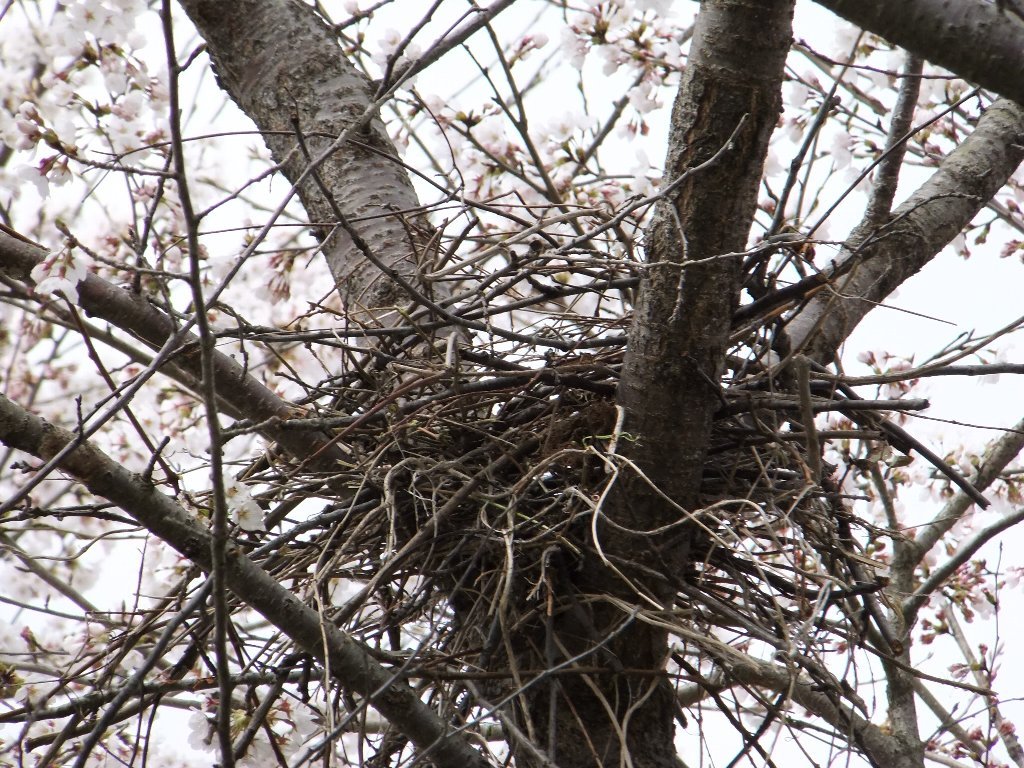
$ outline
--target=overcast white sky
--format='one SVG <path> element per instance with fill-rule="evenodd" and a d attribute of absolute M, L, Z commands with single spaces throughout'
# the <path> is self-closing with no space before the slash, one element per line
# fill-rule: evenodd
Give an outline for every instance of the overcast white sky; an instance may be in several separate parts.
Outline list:
<path fill-rule="evenodd" d="M 899 294 L 888 302 L 895 307 L 938 318 L 930 319 L 884 307 L 871 314 L 848 342 L 846 362 L 851 372 L 867 372 L 854 360 L 857 353 L 865 349 L 884 350 L 900 355 L 915 355 L 919 360 L 938 350 L 958 334 L 975 328 L 983 336 L 1024 313 L 1020 287 L 1024 284 L 1024 267 L 1016 257 L 1004 260 L 998 258 L 1001 237 L 994 231 L 988 245 L 972 247 L 974 255 L 968 262 L 948 251 L 900 289 Z M 997 383 L 983 383 L 977 379 L 931 379 L 925 389 L 934 406 L 926 415 L 989 426 L 1008 427 L 1024 415 L 1024 379 L 1004 375 Z M 912 419 L 907 428 L 918 437 L 942 440 L 941 448 L 949 448 L 952 440 L 964 440 L 978 447 L 998 433 Z M 806 1 L 799 4 L 797 37 L 821 39 L 840 26 L 832 16 Z M 657 163 L 663 154 L 668 105 L 659 114 L 651 115 L 652 129 L 643 149 Z M 458 82 L 465 72 L 454 59 L 437 64 L 420 76 L 420 82 Z M 567 72 L 546 82 L 552 110 L 563 109 L 565 88 L 574 88 L 573 73 Z M 1003 659 L 1009 681 L 1024 681 L 1024 654 L 1011 654 Z M 535 11 L 512 9 L 501 22 L 509 28 L 529 26 Z M 1001 340 L 1008 362 L 1023 362 L 1014 338 Z M 218 128 L 245 125 L 227 117 L 234 111 L 231 106 L 219 115 Z M 1004 560 L 1020 562 L 1020 535 L 1010 537 L 1017 550 L 1005 554 Z M 1007 617 L 1012 625 L 1022 605 L 1018 594 Z M 837 215 L 855 216 L 861 211 L 854 200 Z M 1024 695 L 1024 682 L 1005 687 L 1010 694 Z M 393 23 L 400 28 L 407 20 L 399 7 Z M 155 61 L 163 57 L 157 40 L 151 46 Z M 622 152 L 635 155 L 638 147 L 625 145 Z M 678 3 L 688 15 L 692 10 L 693 3 Z M 832 223 L 833 233 L 843 229 L 842 221 Z M 940 643 L 927 651 L 945 652 Z M 1013 711 L 1019 715 L 1024 709 L 1018 705 Z M 164 68 L 154 63 L 154 72 Z"/>

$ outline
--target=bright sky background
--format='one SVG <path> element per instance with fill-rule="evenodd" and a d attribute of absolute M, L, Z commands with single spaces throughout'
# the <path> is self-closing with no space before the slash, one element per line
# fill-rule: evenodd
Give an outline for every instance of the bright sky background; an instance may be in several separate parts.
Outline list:
<path fill-rule="evenodd" d="M 909 312 L 883 308 L 872 313 L 847 343 L 846 365 L 852 374 L 869 372 L 854 359 L 862 350 L 884 350 L 897 355 L 916 356 L 918 363 L 959 334 L 974 328 L 983 336 L 1024 313 L 1024 303 L 1020 298 L 1024 267 L 1016 257 L 1002 260 L 997 257 L 1001 238 L 995 227 L 988 246 L 972 246 L 973 256 L 967 262 L 948 249 L 919 275 L 906 283 L 887 304 Z M 1024 415 L 1024 382 L 1019 378 L 1004 376 L 994 383 L 985 383 L 978 379 L 930 379 L 922 390 L 933 401 L 927 416 L 992 427 L 1008 427 Z M 814 40 L 818 47 L 827 48 L 833 38 L 847 40 L 846 26 L 810 2 L 802 0 L 798 5 L 796 36 Z M 938 441 L 933 445 L 940 454 L 956 441 L 964 441 L 978 449 L 997 432 L 913 419 L 906 426 L 916 437 Z M 669 103 L 658 112 L 647 115 L 653 129 L 641 147 L 623 142 L 622 150 L 627 166 L 640 150 L 659 164 L 665 145 L 665 129 Z M 565 105 L 564 92 L 575 87 L 574 72 L 564 71 L 548 79 L 543 87 L 551 103 L 549 114 L 534 117 L 542 125 L 545 119 L 557 120 Z M 465 72 L 454 56 L 433 66 L 418 78 L 426 90 L 430 83 L 460 82 Z M 210 112 L 217 112 L 217 129 L 248 127 L 232 105 L 222 108 L 216 95 L 210 97 Z M 533 29 L 534 5 L 527 10 L 511 9 L 500 21 L 506 29 Z M 857 199 L 851 199 L 831 225 L 832 236 L 842 235 L 839 228 L 852 225 L 862 209 Z M 1024 681 L 1024 656 L 1012 653 L 1002 658 L 1007 677 L 1014 681 Z M 1011 337 L 1000 342 L 1008 362 L 1021 361 L 1020 345 Z M 100 583 L 101 590 L 122 588 L 124 579 L 111 568 Z M 149 47 L 153 55 L 153 71 L 161 71 L 162 43 L 154 36 Z M 1007 618 L 1014 617 L 1023 606 L 1019 592 L 1008 603 Z M 919 648 L 916 653 L 946 653 L 940 642 L 926 650 Z M 1006 685 L 1006 693 L 1024 695 L 1024 685 Z M 1004 552 L 1004 561 L 1022 562 L 1016 551 Z M 394 26 L 399 29 L 408 21 L 395 10 Z M 677 2 L 683 13 L 691 14 L 695 4 Z M 1024 706 L 1017 705 L 1007 713 L 1024 715 Z M 916 184 L 911 180 L 900 188 L 908 194 Z M 595 69 L 594 77 L 600 77 L 598 63 L 587 63 Z M 381 31 L 389 25 L 386 20 L 373 28 Z M 1019 533 L 1009 540 L 1015 544 L 1022 542 Z M 203 123 L 198 115 L 191 130 Z M 982 634 L 990 636 L 991 626 L 986 626 Z M 608 87 L 615 92 L 614 77 Z M 554 31 L 550 45 L 557 44 Z M 23 201 L 31 205 L 31 194 Z"/>

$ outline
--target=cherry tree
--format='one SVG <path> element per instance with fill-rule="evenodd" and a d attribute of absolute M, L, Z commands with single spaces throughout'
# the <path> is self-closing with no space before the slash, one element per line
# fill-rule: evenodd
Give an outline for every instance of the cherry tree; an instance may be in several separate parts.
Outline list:
<path fill-rule="evenodd" d="M 957 253 L 961 271 L 1020 256 L 1024 104 L 1024 7 L 1017 1 L 942 1 L 663 0 L 348 0 L 340 4 L 288 0 L 18 0 L 0 10 L 2 57 L 0 472 L 0 765 L 483 765 L 660 767 L 704 764 L 1024 765 L 1014 728 L 1015 681 L 997 676 L 1004 657 L 1000 626 L 1024 562 L 1000 548 L 1023 518 L 1018 464 L 1024 420 L 985 443 L 936 441 L 921 425 L 928 381 L 1024 372 L 1003 356 L 1023 319 L 923 342 L 917 356 L 852 341 L 859 324 L 942 253 Z"/>

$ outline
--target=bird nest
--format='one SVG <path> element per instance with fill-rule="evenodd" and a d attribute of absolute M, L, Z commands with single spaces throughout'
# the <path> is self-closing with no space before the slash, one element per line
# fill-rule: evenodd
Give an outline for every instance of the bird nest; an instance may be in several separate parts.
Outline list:
<path fill-rule="evenodd" d="M 495 353 L 493 338 L 463 346 L 457 355 L 441 344 L 416 357 L 378 352 L 375 366 L 363 366 L 324 384 L 310 395 L 324 403 L 314 419 L 296 420 L 294 428 L 328 427 L 348 458 L 329 475 L 309 473 L 284 459 L 261 469 L 264 481 L 287 475 L 294 495 L 270 514 L 273 522 L 281 521 L 301 498 L 327 498 L 328 504 L 317 516 L 291 520 L 291 543 L 269 556 L 266 566 L 279 576 L 330 597 L 340 584 L 348 587 L 343 600 L 334 595 L 330 618 L 366 642 L 382 661 L 398 664 L 406 675 L 431 680 L 454 708 L 467 680 L 486 679 L 505 692 L 553 668 L 541 637 L 552 616 L 575 609 L 582 595 L 571 587 L 577 573 L 602 568 L 622 583 L 607 596 L 626 615 L 651 614 L 678 641 L 670 673 L 693 681 L 710 651 L 726 646 L 797 654 L 806 670 L 823 685 L 838 686 L 819 662 L 826 651 L 859 643 L 866 632 L 879 633 L 877 593 L 885 583 L 882 566 L 865 555 L 863 543 L 873 537 L 873 522 L 856 517 L 817 447 L 829 438 L 889 439 L 880 412 L 894 404 L 856 401 L 822 373 L 801 396 L 795 383 L 775 380 L 750 351 L 730 357 L 704 468 L 700 509 L 680 509 L 674 534 L 684 530 L 692 541 L 685 573 L 672 575 L 672 603 L 644 588 L 643 567 L 607 553 L 602 540 L 616 531 L 605 504 L 614 483 L 637 468 L 622 457 L 615 391 L 624 352 L 623 339 L 603 327 L 587 350 L 530 355 Z M 803 414 L 833 410 L 852 413 L 859 423 L 812 435 Z M 594 671 L 605 662 L 593 654 L 568 666 Z M 881 638 L 898 651 L 898 638 Z"/>

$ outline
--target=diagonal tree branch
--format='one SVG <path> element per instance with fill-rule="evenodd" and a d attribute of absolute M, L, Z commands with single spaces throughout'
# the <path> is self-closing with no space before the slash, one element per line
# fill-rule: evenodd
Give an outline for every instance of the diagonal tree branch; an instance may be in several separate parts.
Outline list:
<path fill-rule="evenodd" d="M 886 225 L 867 221 L 855 229 L 831 272 L 844 276 L 835 280 L 832 289 L 819 292 L 787 325 L 792 347 L 823 363 L 829 363 L 860 321 L 904 281 L 918 272 L 962 230 L 1007 181 L 1024 157 L 1024 107 L 1003 98 L 991 105 L 979 121 L 975 131 L 946 158 L 931 178 L 894 211 Z"/>
<path fill-rule="evenodd" d="M 373 87 L 369 79 L 345 59 L 335 36 L 311 5 L 286 0 L 181 0 L 181 4 L 205 41 L 220 85 L 264 134 L 264 140 L 292 184 L 304 178 L 309 164 L 296 150 L 296 131 L 306 137 L 313 157 L 331 152 L 317 170 L 348 219 L 357 221 L 361 235 L 375 246 L 378 257 L 407 279 L 415 276 L 417 249 L 422 246 L 409 236 L 423 223 L 415 222 L 419 201 L 380 120 L 373 114 Z M 403 291 L 364 259 L 345 232 L 332 232 L 333 217 L 329 203 L 311 179 L 302 182 L 297 190 L 311 222 L 326 239 L 324 253 L 342 298 L 350 309 L 387 307 L 405 300 Z M 349 128 L 358 142 L 335 142 Z"/>
<path fill-rule="evenodd" d="M 832 265 L 836 276 L 828 287 L 809 301 L 788 323 L 790 344 L 825 364 L 835 358 L 842 343 L 865 316 L 903 282 L 925 266 L 954 237 L 1001 188 L 1024 156 L 1020 141 L 1024 133 L 1024 109 L 1005 98 L 990 106 L 973 133 L 947 158 L 927 182 L 890 215 L 871 209 L 849 238 L 837 264 Z M 890 718 L 906 759 L 919 764 L 924 754 L 918 731 L 917 700 L 912 677 L 907 670 L 911 665 L 908 645 L 899 653 L 900 665 L 883 658 Z M 902 591 L 901 598 L 912 589 L 914 569 L 927 548 L 899 542 L 893 569 L 893 590 Z M 916 606 L 900 617 L 903 631 L 908 631 Z M 983 503 L 977 493 L 971 501 Z"/>
<path fill-rule="evenodd" d="M 332 624 L 323 622 L 322 617 L 235 547 L 229 546 L 226 556 L 225 579 L 230 590 L 279 629 L 305 651 L 322 662 L 327 661 L 332 674 L 347 687 L 359 693 L 437 764 L 454 768 L 482 768 L 489 763 L 431 709 L 406 684 L 371 658 L 355 640 Z M 154 534 L 209 573 L 211 566 L 211 533 L 173 500 L 88 443 L 76 447 L 61 464 L 61 469 L 84 484 L 94 494 L 111 500 Z M 44 460 L 55 455 L 76 438 L 74 434 L 49 424 L 0 395 L 0 442 Z"/>
<path fill-rule="evenodd" d="M 727 654 L 717 655 L 716 661 L 725 669 L 730 682 L 762 687 L 785 694 L 795 702 L 834 727 L 837 733 L 843 734 L 866 754 L 873 765 L 889 768 L 920 768 L 920 762 L 904 748 L 899 741 L 848 707 L 841 704 L 838 695 L 831 694 L 812 682 L 787 669 L 729 649 Z"/>
<path fill-rule="evenodd" d="M 226 355 L 215 353 L 213 358 L 219 398 L 228 404 L 234 414 L 242 414 L 261 425 L 261 434 L 276 442 L 301 461 L 308 458 L 316 465 L 333 468 L 335 461 L 345 458 L 341 450 L 322 433 L 281 429 L 276 423 L 296 416 L 296 409 L 250 375 L 238 362 Z M 172 319 L 138 295 L 118 287 L 94 275 L 88 275 L 78 286 L 80 305 L 84 311 L 132 334 L 154 349 L 160 349 L 171 338 L 179 336 L 178 353 L 171 356 L 171 363 L 197 383 L 202 377 L 198 338 L 190 333 L 182 333 Z M 46 256 L 45 249 L 26 240 L 0 231 L 0 271 L 12 278 L 28 282 L 31 269 Z"/>
<path fill-rule="evenodd" d="M 902 0 L 898 2 L 883 0 L 815 0 L 821 5 L 853 23 L 892 42 L 933 63 L 948 69 L 963 78 L 1024 104 L 1024 21 L 999 9 L 999 4 L 972 0 Z"/>
<path fill-rule="evenodd" d="M 903 599 L 901 610 L 908 625 L 915 621 L 918 611 L 958 568 L 971 559 L 979 549 L 1000 533 L 1024 520 L 1024 510 L 1017 511 L 981 528 L 960 544 L 956 553 L 933 569 L 926 579 L 911 594 L 899 596 Z M 973 502 L 965 493 L 958 493 L 944 505 L 931 522 L 920 530 L 915 538 L 897 550 L 898 556 L 894 559 L 892 567 L 894 577 L 912 585 L 911 576 L 922 559 L 969 510 Z M 984 489 L 997 480 L 1007 465 L 1015 459 L 1024 447 L 1024 418 L 1000 438 L 989 445 L 982 463 L 972 481 L 976 488 Z"/>
<path fill-rule="evenodd" d="M 341 296 L 350 311 L 384 308 L 408 302 L 404 289 L 365 258 L 348 231 L 335 229 L 334 205 L 354 224 L 363 241 L 373 244 L 376 258 L 394 274 L 418 284 L 418 260 L 430 242 L 430 229 L 408 176 L 376 111 L 374 87 L 369 78 L 346 60 L 332 30 L 310 5 L 284 0 L 181 0 L 182 6 L 206 42 L 221 86 L 264 134 L 264 140 L 297 190 L 310 221 L 325 240 L 324 253 Z M 453 34 L 461 40 L 510 4 L 504 0 Z M 297 149 L 297 135 L 301 134 L 328 195 L 309 177 L 310 162 Z M 375 323 L 373 314 L 361 316 L 361 322 Z"/>
<path fill-rule="evenodd" d="M 975 475 L 971 480 L 974 487 L 983 490 L 988 487 L 998 479 L 1009 463 L 1013 461 L 1024 447 L 1024 419 L 1021 419 L 1001 437 L 990 444 Z M 918 530 L 914 540 L 914 545 L 919 557 L 923 557 L 959 521 L 974 502 L 965 493 L 958 493 L 944 505 L 931 522 Z"/>

